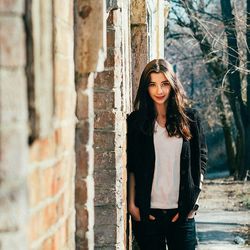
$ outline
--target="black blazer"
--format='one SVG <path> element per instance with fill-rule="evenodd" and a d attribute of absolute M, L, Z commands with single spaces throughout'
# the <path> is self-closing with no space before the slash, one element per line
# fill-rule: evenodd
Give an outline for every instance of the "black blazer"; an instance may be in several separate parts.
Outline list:
<path fill-rule="evenodd" d="M 153 139 L 153 135 L 146 135 L 139 130 L 138 121 L 139 115 L 139 111 L 133 111 L 127 118 L 127 172 L 133 172 L 135 176 L 136 189 L 135 192 L 135 204 L 139 207 L 141 219 L 143 221 L 147 221 L 149 216 L 151 193 L 153 179 L 155 160 L 155 155 Z M 189 122 L 192 136 L 190 140 L 183 139 L 180 164 L 180 182 L 178 206 L 180 217 L 186 219 L 188 214 L 193 208 L 201 190 L 199 187 L 201 174 L 205 174 L 207 159 L 207 149 L 206 142 L 197 111 L 187 107 L 186 114 L 193 120 Z"/>

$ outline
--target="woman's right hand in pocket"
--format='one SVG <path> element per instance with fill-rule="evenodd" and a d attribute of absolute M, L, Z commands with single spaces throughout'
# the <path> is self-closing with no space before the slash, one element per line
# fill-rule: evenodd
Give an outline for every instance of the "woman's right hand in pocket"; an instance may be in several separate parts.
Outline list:
<path fill-rule="evenodd" d="M 135 221 L 140 221 L 140 212 L 138 207 L 133 204 L 129 205 L 129 212 Z"/>

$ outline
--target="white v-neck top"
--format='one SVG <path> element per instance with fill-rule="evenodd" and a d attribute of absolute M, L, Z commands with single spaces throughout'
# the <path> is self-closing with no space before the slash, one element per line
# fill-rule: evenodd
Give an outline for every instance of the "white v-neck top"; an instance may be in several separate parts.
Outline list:
<path fill-rule="evenodd" d="M 157 121 L 155 121 L 154 143 L 155 153 L 155 167 L 152 187 L 151 198 L 151 208 L 169 209 L 178 207 L 179 190 L 180 178 L 180 156 L 183 142 L 183 138 L 173 137 L 169 137 L 167 130 L 159 125 Z"/>

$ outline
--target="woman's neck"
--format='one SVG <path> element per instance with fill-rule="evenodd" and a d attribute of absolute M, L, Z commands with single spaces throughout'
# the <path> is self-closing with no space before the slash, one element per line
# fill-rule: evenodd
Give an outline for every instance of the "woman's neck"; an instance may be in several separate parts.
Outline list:
<path fill-rule="evenodd" d="M 159 118 L 166 118 L 166 104 L 160 104 L 162 105 L 156 104 L 155 107 L 158 119 Z"/>

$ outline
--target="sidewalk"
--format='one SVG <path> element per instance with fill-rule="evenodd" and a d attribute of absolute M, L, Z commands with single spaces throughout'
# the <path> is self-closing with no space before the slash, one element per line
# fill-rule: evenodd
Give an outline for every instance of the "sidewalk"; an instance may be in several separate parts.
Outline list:
<path fill-rule="evenodd" d="M 197 250 L 234 250 L 239 249 L 243 250 L 250 249 L 249 241 L 250 237 L 250 212 L 245 203 L 248 195 L 249 198 L 250 185 L 249 183 L 235 182 L 229 179 L 219 179 L 215 180 L 209 180 L 205 182 L 200 201 L 200 207 L 198 214 L 196 215 L 197 229 L 197 234 L 199 241 L 199 245 Z M 238 236 L 245 240 L 245 245 L 236 244 L 233 240 Z"/>

